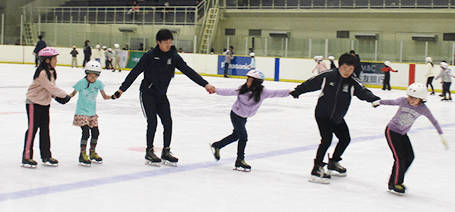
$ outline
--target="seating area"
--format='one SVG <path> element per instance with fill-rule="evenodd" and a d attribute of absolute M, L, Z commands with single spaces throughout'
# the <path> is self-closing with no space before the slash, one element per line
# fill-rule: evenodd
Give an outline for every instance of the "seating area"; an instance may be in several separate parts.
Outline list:
<path fill-rule="evenodd" d="M 128 0 L 130 1 L 120 0 L 72 0 L 65 2 L 64 6 L 80 7 L 85 6 L 96 7 L 119 6 L 132 6 L 133 2 L 134 1 Z M 137 1 L 139 6 L 165 6 L 165 3 L 168 2 L 170 7 L 171 6 L 196 6 L 197 2 L 196 0 L 143 0 L 141 1 Z"/>

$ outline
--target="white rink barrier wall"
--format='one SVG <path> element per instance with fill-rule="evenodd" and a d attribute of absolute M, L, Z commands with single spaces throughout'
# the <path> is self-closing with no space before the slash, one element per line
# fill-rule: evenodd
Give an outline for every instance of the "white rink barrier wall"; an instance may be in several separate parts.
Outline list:
<path fill-rule="evenodd" d="M 315 73 L 311 73 L 316 64 L 313 59 L 295 58 L 283 58 L 261 57 L 256 57 L 256 68 L 264 73 L 267 80 L 283 81 L 298 82 L 302 82 L 315 75 Z M 5 63 L 30 64 L 34 64 L 35 58 L 33 54 L 34 47 L 27 46 L 0 45 L 0 62 Z M 218 75 L 217 71 L 218 55 L 183 53 L 181 56 L 186 62 L 192 68 L 202 75 Z M 400 72 L 391 72 L 391 86 L 395 89 L 406 89 L 412 79 L 410 79 L 410 64 L 400 63 L 392 63 L 391 68 Z M 65 48 L 55 47 L 60 54 L 58 58 L 58 65 L 71 66 L 71 57 L 70 52 L 73 48 Z M 427 64 L 415 64 L 415 82 L 426 83 L 426 79 L 425 75 L 427 71 Z M 78 57 L 78 66 L 82 65 L 84 55 L 82 47 L 77 49 L 79 53 Z M 433 80 L 433 85 L 436 90 L 440 92 L 442 88 L 440 80 Z M 434 65 L 435 74 L 438 75 L 441 69 L 439 65 L 439 60 Z M 365 84 L 366 86 L 380 88 L 380 85 L 371 85 Z M 329 60 L 323 60 L 329 68 L 330 67 Z M 455 75 L 455 66 L 450 66 L 450 67 Z M 104 60 L 102 57 L 101 62 L 104 67 Z M 338 66 L 337 61 L 334 62 Z M 279 65 L 276 64 L 279 60 Z"/>

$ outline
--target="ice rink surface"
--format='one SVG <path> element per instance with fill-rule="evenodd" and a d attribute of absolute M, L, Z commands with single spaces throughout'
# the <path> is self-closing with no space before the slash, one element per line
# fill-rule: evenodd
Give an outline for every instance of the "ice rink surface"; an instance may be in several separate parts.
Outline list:
<path fill-rule="evenodd" d="M 439 96 L 429 96 L 427 105 L 441 125 L 451 148 L 445 151 L 437 132 L 427 118 L 422 116 L 416 122 L 409 133 L 416 157 L 405 178 L 406 196 L 397 196 L 387 192 L 387 184 L 393 163 L 392 155 L 384 136 L 384 128 L 398 110 L 397 106 L 381 106 L 376 108 L 354 97 L 346 117 L 352 138 L 351 143 L 344 154 L 341 164 L 347 168 L 348 177 L 342 178 L 333 177 L 329 185 L 316 184 L 308 182 L 320 137 L 314 117 L 314 110 L 319 92 L 303 94 L 296 100 L 291 97 L 266 99 L 256 115 L 247 120 L 248 139 L 245 161 L 253 167 L 250 173 L 233 171 L 236 154 L 237 142 L 221 150 L 221 160 L 216 163 L 208 145 L 223 138 L 233 132 L 229 114 L 236 97 L 225 97 L 214 94 L 210 95 L 202 88 L 183 75 L 177 74 L 172 81 L 168 91 L 173 121 L 173 133 L 171 151 L 179 160 L 178 167 L 152 167 L 144 164 L 146 120 L 143 116 L 139 102 L 139 84 L 143 78 L 141 74 L 133 85 L 117 100 L 104 100 L 98 95 L 97 108 L 100 132 L 97 151 L 104 160 L 103 164 L 94 164 L 90 167 L 78 166 L 81 129 L 72 125 L 77 96 L 64 106 L 52 101 L 50 111 L 51 151 L 61 164 L 57 167 L 48 167 L 41 164 L 38 135 L 35 139 L 34 158 L 38 163 L 37 169 L 21 168 L 21 159 L 27 122 L 25 110 L 25 92 L 32 81 L 35 68 L 31 65 L 0 64 L 0 154 L 0 211 L 66 211 L 209 211 L 379 211 L 455 211 L 455 184 L 452 180 L 455 174 L 453 169 L 455 142 L 455 102 L 441 102 Z M 72 86 L 86 75 L 81 68 L 57 67 L 57 85 L 69 93 L 73 90 Z M 114 94 L 129 72 L 119 72 L 104 71 L 99 78 L 106 85 L 105 90 L 108 95 Z M 220 88 L 235 88 L 245 83 L 245 79 L 204 77 L 211 84 Z M 394 99 L 406 95 L 404 90 L 383 91 L 379 89 L 370 89 L 383 99 Z M 265 81 L 264 86 L 269 89 L 293 89 L 298 83 Z M 162 128 L 159 123 L 155 141 L 156 153 L 160 155 L 162 144 Z M 334 152 L 332 146 L 327 153 Z"/>

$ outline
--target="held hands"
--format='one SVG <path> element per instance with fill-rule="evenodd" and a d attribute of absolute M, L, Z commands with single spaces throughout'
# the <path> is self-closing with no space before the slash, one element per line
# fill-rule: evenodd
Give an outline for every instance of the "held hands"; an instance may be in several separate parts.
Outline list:
<path fill-rule="evenodd" d="M 372 106 L 375 108 L 379 106 L 380 106 L 380 100 L 375 100 L 377 101 L 372 102 Z"/>
<path fill-rule="evenodd" d="M 111 97 L 113 100 L 120 98 L 121 94 L 122 96 L 123 91 L 121 91 L 120 89 L 114 93 Z"/>
<path fill-rule="evenodd" d="M 291 96 L 292 94 L 293 98 L 298 99 L 299 95 L 300 94 L 296 94 L 298 93 L 294 90 L 295 91 L 291 91 L 290 94 Z"/>
<path fill-rule="evenodd" d="M 446 150 L 448 150 L 448 142 L 444 134 L 440 134 L 442 143 L 444 144 Z"/>
<path fill-rule="evenodd" d="M 70 101 L 71 97 L 69 95 L 65 95 L 67 96 L 63 98 L 55 97 L 55 99 L 56 101 L 61 104 L 65 104 Z"/>
<path fill-rule="evenodd" d="M 213 86 L 209 84 L 208 83 L 205 87 L 205 88 L 209 94 L 217 93 L 216 92 L 216 88 Z"/>

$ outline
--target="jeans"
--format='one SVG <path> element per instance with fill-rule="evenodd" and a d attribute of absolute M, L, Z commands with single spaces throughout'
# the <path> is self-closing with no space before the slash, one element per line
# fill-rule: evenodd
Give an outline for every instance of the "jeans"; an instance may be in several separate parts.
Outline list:
<path fill-rule="evenodd" d="M 224 138 L 220 141 L 219 142 L 215 142 L 215 148 L 222 148 L 225 146 L 238 140 L 237 155 L 237 160 L 244 160 L 244 154 L 246 146 L 247 138 L 248 140 L 247 132 L 245 126 L 248 118 L 244 118 L 239 116 L 232 111 L 231 111 L 230 115 L 232 124 L 234 128 L 233 133 L 230 135 Z"/>

